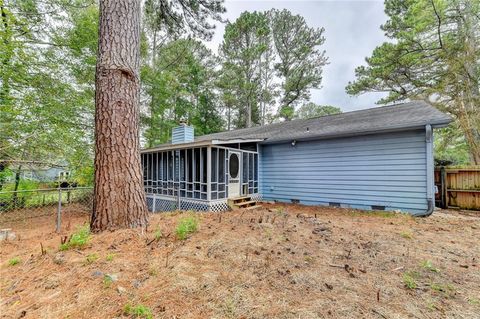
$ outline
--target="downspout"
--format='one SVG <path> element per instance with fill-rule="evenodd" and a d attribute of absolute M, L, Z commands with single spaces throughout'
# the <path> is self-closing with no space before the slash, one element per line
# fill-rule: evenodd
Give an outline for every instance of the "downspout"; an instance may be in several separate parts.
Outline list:
<path fill-rule="evenodd" d="M 434 175 L 433 177 L 434 171 L 433 146 L 433 134 L 431 125 L 427 124 L 425 127 L 426 139 L 426 174 L 427 182 L 426 180 L 427 194 L 427 209 L 426 211 L 416 215 L 420 217 L 428 217 L 433 213 L 434 209 Z"/>

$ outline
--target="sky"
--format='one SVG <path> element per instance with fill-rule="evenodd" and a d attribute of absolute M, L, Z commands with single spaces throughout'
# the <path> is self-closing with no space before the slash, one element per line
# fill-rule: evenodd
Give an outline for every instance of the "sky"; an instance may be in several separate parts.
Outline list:
<path fill-rule="evenodd" d="M 296 14 L 302 15 L 310 27 L 323 27 L 325 31 L 324 35 L 326 40 L 323 46 L 329 59 L 329 63 L 324 69 L 323 75 L 322 88 L 311 92 L 311 101 L 321 105 L 333 105 L 341 108 L 344 112 L 372 107 L 385 94 L 373 93 L 368 93 L 355 97 L 349 96 L 344 90 L 349 81 L 354 81 L 354 71 L 356 67 L 365 63 L 365 57 L 370 56 L 374 48 L 387 40 L 379 26 L 388 20 L 385 14 L 383 1 L 372 0 L 368 1 L 342 0 L 332 1 L 314 0 L 307 1 L 251 0 L 226 0 L 225 4 L 227 11 L 225 18 L 233 22 L 244 11 L 266 11 L 272 8 L 287 9 Z M 212 40 L 205 44 L 216 53 L 223 38 L 224 24 L 217 24 L 216 32 Z"/>

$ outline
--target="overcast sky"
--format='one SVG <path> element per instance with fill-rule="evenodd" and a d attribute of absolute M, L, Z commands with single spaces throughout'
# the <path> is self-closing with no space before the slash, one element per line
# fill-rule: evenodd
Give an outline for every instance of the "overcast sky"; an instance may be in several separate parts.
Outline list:
<path fill-rule="evenodd" d="M 312 100 L 317 104 L 338 106 L 344 111 L 373 107 L 381 95 L 369 93 L 356 97 L 352 97 L 346 94 L 345 87 L 349 81 L 353 80 L 355 67 L 364 63 L 365 57 L 369 56 L 374 48 L 386 40 L 379 26 L 385 22 L 387 18 L 384 12 L 384 6 L 382 0 L 358 1 L 353 0 L 345 1 L 332 1 L 312 0 L 308 1 L 238 0 L 226 0 L 225 4 L 227 11 L 225 17 L 232 22 L 244 11 L 265 11 L 273 8 L 290 10 L 292 13 L 302 15 L 310 27 L 324 27 L 326 40 L 324 47 L 330 63 L 324 68 L 322 89 L 312 91 Z M 214 39 L 207 44 L 214 52 L 218 52 L 218 46 L 223 41 L 224 25 L 218 24 Z"/>

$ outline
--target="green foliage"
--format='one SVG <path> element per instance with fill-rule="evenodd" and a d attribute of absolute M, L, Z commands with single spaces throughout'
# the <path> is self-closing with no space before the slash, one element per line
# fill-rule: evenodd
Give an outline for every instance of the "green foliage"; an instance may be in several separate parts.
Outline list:
<path fill-rule="evenodd" d="M 215 26 L 211 24 L 211 20 L 222 21 L 221 14 L 226 11 L 222 1 L 212 0 L 195 1 L 187 0 L 181 0 L 166 2 L 163 0 L 146 0 L 144 4 L 144 23 L 150 33 L 157 35 L 162 31 L 173 38 L 178 38 L 187 34 L 199 38 L 208 40 L 212 37 Z"/>
<path fill-rule="evenodd" d="M 465 162 L 464 143 L 468 144 L 469 160 L 475 164 L 480 164 L 480 108 L 480 68 L 478 63 L 480 56 L 480 2 L 467 0 L 406 0 L 386 0 L 385 11 L 390 19 L 381 27 L 390 40 L 375 48 L 371 56 L 366 59 L 367 65 L 356 68 L 356 80 L 348 85 L 346 89 L 349 94 L 356 95 L 366 92 L 387 92 L 388 96 L 382 99 L 380 103 L 394 102 L 409 99 L 423 99 L 432 102 L 436 107 L 453 115 L 457 122 L 454 127 L 461 130 L 464 139 L 456 133 L 457 138 L 450 138 L 448 142 L 438 143 L 439 156 L 458 162 Z M 448 147 L 445 143 L 455 143 Z M 462 151 L 457 156 L 456 151 Z"/>
<path fill-rule="evenodd" d="M 160 228 L 157 228 L 154 233 L 154 236 L 156 240 L 158 240 L 162 238 L 162 232 Z"/>
<path fill-rule="evenodd" d="M 433 282 L 429 284 L 431 290 L 442 294 L 446 297 L 450 297 L 451 296 L 455 293 L 455 289 L 451 284 L 447 284 L 435 282 Z"/>
<path fill-rule="evenodd" d="M 402 277 L 405 287 L 412 290 L 417 288 L 418 286 L 417 281 L 416 281 L 418 277 L 418 273 L 410 271 L 411 272 L 405 272 Z"/>
<path fill-rule="evenodd" d="M 8 265 L 10 266 L 14 266 L 20 263 L 21 261 L 22 260 L 18 257 L 14 257 L 8 260 Z"/>
<path fill-rule="evenodd" d="M 110 288 L 113 282 L 113 281 L 112 277 L 108 275 L 104 275 L 103 280 L 103 286 L 106 288 Z"/>
<path fill-rule="evenodd" d="M 187 216 L 189 217 L 184 217 L 180 219 L 175 230 L 177 238 L 181 240 L 185 240 L 188 236 L 188 235 L 197 231 L 199 222 L 197 217 L 193 216 Z"/>
<path fill-rule="evenodd" d="M 310 96 L 310 89 L 319 89 L 322 79 L 322 69 L 327 63 L 327 59 L 324 51 L 319 48 L 325 43 L 324 28 L 317 29 L 308 27 L 304 18 L 299 15 L 294 15 L 289 11 L 285 9 L 281 10 L 283 11 L 272 9 L 269 13 L 274 46 L 279 58 L 280 62 L 275 65 L 276 70 L 281 77 L 282 81 L 282 94 L 279 113 L 280 117 L 289 120 L 294 117 L 295 107 L 299 102 L 308 100 Z"/>
<path fill-rule="evenodd" d="M 137 318 L 153 319 L 153 315 L 151 309 L 146 306 L 141 304 L 135 305 L 129 303 L 124 306 L 124 307 L 123 311 L 125 315 L 128 315 Z"/>
<path fill-rule="evenodd" d="M 466 165 L 470 162 L 469 148 L 462 130 L 458 126 L 458 122 L 452 124 L 448 127 L 435 130 L 434 141 L 435 153 L 435 161 L 438 166 Z"/>
<path fill-rule="evenodd" d="M 304 18 L 298 15 L 294 15 L 287 10 L 278 11 L 273 9 L 265 13 L 259 12 L 243 12 L 237 20 L 232 23 L 228 23 L 225 29 L 224 39 L 220 49 L 220 53 L 222 60 L 222 69 L 219 75 L 218 85 L 222 92 L 222 98 L 227 110 L 227 127 L 233 126 L 239 128 L 268 123 L 279 117 L 288 120 L 295 118 L 295 109 L 298 104 L 308 101 L 311 89 L 320 88 L 322 69 L 326 62 L 325 53 L 319 49 L 324 44 L 323 29 L 316 29 L 308 27 Z M 270 105 L 275 105 L 278 98 L 279 107 L 278 114 L 272 115 Z"/>
<path fill-rule="evenodd" d="M 400 236 L 406 239 L 411 239 L 413 238 L 413 234 L 410 232 L 408 231 L 404 231 L 400 233 Z"/>
<path fill-rule="evenodd" d="M 91 253 L 93 254 L 88 254 L 86 257 L 86 264 L 91 264 L 95 262 L 99 259 L 99 255 L 95 253 Z"/>
<path fill-rule="evenodd" d="M 440 272 L 441 271 L 437 268 L 435 268 L 430 260 L 426 260 L 422 262 L 421 265 L 423 268 L 436 273 Z"/>
<path fill-rule="evenodd" d="M 297 111 L 295 115 L 295 118 L 302 119 L 308 119 L 322 116 L 331 115 L 342 113 L 341 109 L 337 107 L 326 105 L 318 105 L 312 102 L 310 102 L 301 106 Z"/>
<path fill-rule="evenodd" d="M 113 261 L 116 256 L 117 255 L 113 253 L 109 253 L 108 255 L 107 253 L 106 260 L 106 261 L 110 262 Z"/>
<path fill-rule="evenodd" d="M 142 67 L 141 76 L 143 88 L 149 97 L 148 106 L 149 113 L 142 114 L 142 125 L 145 129 L 144 135 L 148 147 L 167 142 L 171 137 L 171 129 L 179 124 L 180 119 L 186 121 L 195 128 L 195 135 L 201 135 L 220 131 L 224 127 L 219 111 L 218 99 L 214 89 L 214 69 L 216 65 L 216 61 L 211 51 L 206 48 L 201 42 L 190 39 L 179 39 L 165 44 L 157 49 L 153 65 L 146 64 Z"/>
<path fill-rule="evenodd" d="M 88 243 L 91 237 L 90 232 L 90 227 L 87 223 L 85 225 L 77 227 L 76 231 L 74 232 L 68 241 L 60 246 L 60 250 L 79 249 L 81 249 L 85 247 Z"/>

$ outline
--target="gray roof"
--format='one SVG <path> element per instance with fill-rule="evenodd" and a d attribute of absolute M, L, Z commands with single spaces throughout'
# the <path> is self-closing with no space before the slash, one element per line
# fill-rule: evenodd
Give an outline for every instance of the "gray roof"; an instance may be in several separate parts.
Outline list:
<path fill-rule="evenodd" d="M 201 144 L 213 141 L 223 141 L 227 142 L 233 140 L 261 140 L 265 143 L 307 139 L 314 139 L 349 136 L 411 129 L 419 129 L 429 124 L 435 127 L 443 127 L 452 121 L 451 117 L 441 112 L 424 101 L 413 101 L 405 103 L 337 114 L 302 120 L 295 120 L 268 125 L 234 130 L 200 136 L 195 138 L 195 142 L 190 144 Z M 167 146 L 162 144 L 161 148 Z"/>

